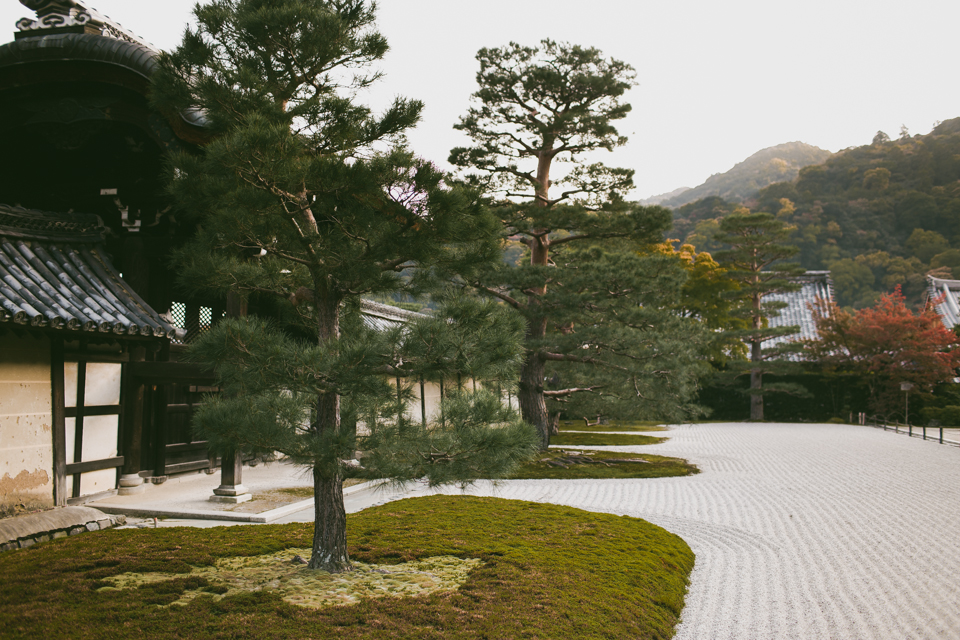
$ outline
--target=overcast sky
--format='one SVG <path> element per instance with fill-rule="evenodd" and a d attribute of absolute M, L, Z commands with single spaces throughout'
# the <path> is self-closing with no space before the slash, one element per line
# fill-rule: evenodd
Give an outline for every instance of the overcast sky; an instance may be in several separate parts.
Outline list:
<path fill-rule="evenodd" d="M 723 172 L 758 150 L 784 142 L 801 141 L 833 151 L 869 143 L 879 129 L 896 138 L 904 124 L 912 134 L 929 132 L 934 122 L 960 116 L 960 83 L 957 79 L 959 3 L 951 0 L 791 0 L 653 0 L 486 0 L 478 3 L 448 0 L 380 0 L 379 23 L 392 48 L 381 64 L 386 76 L 366 102 L 381 109 L 397 94 L 425 101 L 424 120 L 409 137 L 414 151 L 444 166 L 450 149 L 465 142 L 451 127 L 467 109 L 478 66 L 474 56 L 479 47 L 497 47 L 513 41 L 531 46 L 545 37 L 597 48 L 636 67 L 639 84 L 627 95 L 634 111 L 618 128 L 630 138 L 626 146 L 602 157 L 606 164 L 636 169 L 636 199 L 686 187 L 698 186 L 711 174 Z M 191 16 L 192 0 L 86 0 L 92 6 L 161 49 L 174 48 Z M 0 0 L 0 41 L 11 39 L 17 19 L 34 14 L 16 0 Z"/>

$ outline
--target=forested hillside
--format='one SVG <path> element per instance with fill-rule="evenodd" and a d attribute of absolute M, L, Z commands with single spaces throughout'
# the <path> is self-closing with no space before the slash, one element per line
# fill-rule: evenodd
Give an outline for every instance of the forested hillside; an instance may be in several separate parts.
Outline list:
<path fill-rule="evenodd" d="M 771 184 L 795 179 L 802 167 L 823 162 L 830 156 L 831 152 L 800 142 L 790 142 L 761 150 L 735 166 L 727 172 L 710 176 L 703 184 L 663 200 L 658 203 L 668 207 L 677 207 L 710 196 L 717 196 L 731 202 L 739 202 L 756 195 L 759 190 Z"/>
<path fill-rule="evenodd" d="M 929 135 L 903 136 L 893 141 L 880 131 L 871 144 L 839 152 L 822 164 L 801 169 L 797 180 L 769 185 L 744 204 L 754 211 L 768 211 L 796 227 L 791 241 L 801 248 L 800 263 L 807 269 L 831 269 L 839 304 L 858 308 L 871 305 L 880 294 L 901 285 L 909 301 L 919 304 L 925 287 L 924 275 L 933 270 L 943 277 L 960 278 L 960 118 L 940 123 Z M 674 210 L 674 236 L 696 244 L 699 249 L 714 250 L 718 248 L 712 238 L 718 219 L 741 206 L 720 198 L 705 198 Z"/>

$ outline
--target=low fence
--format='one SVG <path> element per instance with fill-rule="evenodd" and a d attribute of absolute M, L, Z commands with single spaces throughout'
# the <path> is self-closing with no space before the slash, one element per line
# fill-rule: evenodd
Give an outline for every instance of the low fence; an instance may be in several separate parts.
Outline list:
<path fill-rule="evenodd" d="M 960 428 L 945 427 L 937 423 L 926 426 L 917 426 L 909 424 L 901 425 L 898 420 L 892 424 L 886 420 L 876 416 L 869 417 L 864 414 L 860 414 L 859 424 L 905 434 L 911 437 L 919 437 L 925 440 L 932 440 L 944 445 L 960 446 Z"/>

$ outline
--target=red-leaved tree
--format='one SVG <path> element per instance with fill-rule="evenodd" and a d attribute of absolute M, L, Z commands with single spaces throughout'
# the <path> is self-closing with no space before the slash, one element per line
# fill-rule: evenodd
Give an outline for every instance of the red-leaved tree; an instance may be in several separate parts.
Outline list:
<path fill-rule="evenodd" d="M 852 313 L 841 309 L 833 303 L 822 303 L 813 309 L 820 339 L 807 342 L 808 352 L 828 368 L 857 375 L 866 384 L 870 394 L 870 410 L 885 417 L 903 408 L 902 382 L 912 383 L 917 393 L 929 393 L 937 383 L 953 379 L 960 364 L 960 343 L 956 334 L 945 327 L 932 304 L 918 314 L 905 305 L 899 285 L 893 293 L 883 295 L 875 306 Z"/>

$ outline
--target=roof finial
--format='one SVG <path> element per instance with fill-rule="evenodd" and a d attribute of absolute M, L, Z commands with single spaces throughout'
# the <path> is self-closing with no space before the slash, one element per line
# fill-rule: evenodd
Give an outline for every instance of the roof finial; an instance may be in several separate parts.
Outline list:
<path fill-rule="evenodd" d="M 86 33 L 104 36 L 152 47 L 143 40 L 106 16 L 79 0 L 20 0 L 21 4 L 36 12 L 38 19 L 22 18 L 16 24 L 19 31 L 16 35 L 16 39 L 59 33 Z"/>

